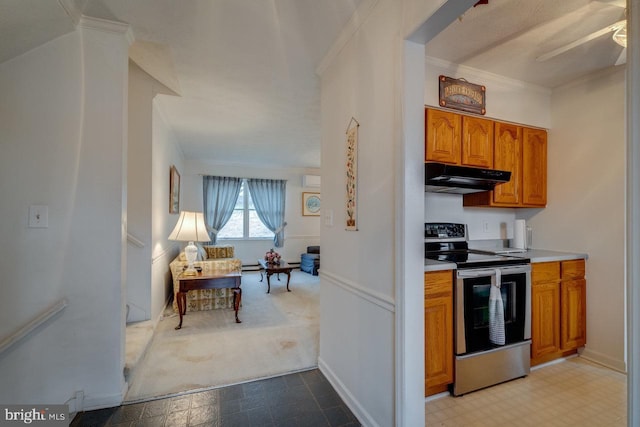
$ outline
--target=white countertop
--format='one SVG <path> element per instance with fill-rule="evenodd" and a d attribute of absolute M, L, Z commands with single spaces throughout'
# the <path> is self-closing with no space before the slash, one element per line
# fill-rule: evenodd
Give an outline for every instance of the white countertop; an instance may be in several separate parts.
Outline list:
<path fill-rule="evenodd" d="M 532 263 L 547 262 L 561 261 L 581 259 L 587 259 L 588 255 L 584 253 L 576 253 L 539 249 L 531 249 L 524 252 L 507 254 L 510 256 L 525 258 L 529 258 Z"/>
<path fill-rule="evenodd" d="M 455 270 L 457 267 L 455 263 L 449 262 L 440 261 L 428 259 L 425 258 L 425 267 L 424 271 L 427 272 L 437 271 L 450 270 Z"/>
<path fill-rule="evenodd" d="M 588 255 L 584 253 L 576 253 L 538 249 L 530 249 L 525 252 L 509 253 L 508 256 L 524 258 L 529 258 L 532 263 L 548 262 L 563 261 L 581 259 L 587 259 Z M 448 270 L 456 270 L 456 265 L 455 263 L 425 259 L 425 272 Z"/>

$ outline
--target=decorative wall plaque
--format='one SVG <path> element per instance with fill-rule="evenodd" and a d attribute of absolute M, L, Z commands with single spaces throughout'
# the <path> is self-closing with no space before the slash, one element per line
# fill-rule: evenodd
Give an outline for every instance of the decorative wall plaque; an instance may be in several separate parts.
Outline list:
<path fill-rule="evenodd" d="M 469 83 L 464 78 L 456 79 L 441 75 L 439 77 L 439 106 L 484 115 L 486 112 L 485 94 L 486 90 L 485 86 Z"/>

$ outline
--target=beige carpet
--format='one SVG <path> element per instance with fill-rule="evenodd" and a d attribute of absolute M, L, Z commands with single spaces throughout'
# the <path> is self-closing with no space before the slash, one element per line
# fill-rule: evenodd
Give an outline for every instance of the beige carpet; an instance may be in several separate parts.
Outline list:
<path fill-rule="evenodd" d="M 186 313 L 181 330 L 174 330 L 180 318 L 169 309 L 165 310 L 165 316 L 159 323 L 150 346 L 141 362 L 136 367 L 125 402 L 130 402 L 175 394 L 190 390 L 217 387 L 316 367 L 319 347 L 319 278 L 294 269 L 291 277 L 290 292 L 286 292 L 286 275 L 280 275 L 280 282 L 275 275 L 271 276 L 271 294 L 266 294 L 266 279 L 260 284 L 260 272 L 243 272 L 242 281 L 242 306 L 239 312 L 240 324 L 234 323 L 234 310 L 228 309 Z"/>

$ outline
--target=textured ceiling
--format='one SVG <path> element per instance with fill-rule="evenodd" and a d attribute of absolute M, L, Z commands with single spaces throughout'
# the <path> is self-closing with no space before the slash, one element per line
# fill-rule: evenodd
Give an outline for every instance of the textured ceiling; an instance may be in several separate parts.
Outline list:
<path fill-rule="evenodd" d="M 624 1 L 554 0 L 489 0 L 489 5 L 480 5 L 467 11 L 459 20 L 455 21 L 427 44 L 426 55 L 549 88 L 553 88 L 585 75 L 614 65 L 623 48 L 613 41 L 610 33 L 583 44 L 543 62 L 536 61 L 537 57 L 597 31 L 624 18 Z"/>
<path fill-rule="evenodd" d="M 263 166 L 320 167 L 320 84 L 315 69 L 352 16 L 361 0 L 25 0 L 1 0 L 0 5 L 0 60 L 6 60 L 73 29 L 73 20 L 64 12 L 71 5 L 79 14 L 130 23 L 137 41 L 152 42 L 158 52 L 163 51 L 170 53 L 181 96 L 157 95 L 156 102 L 187 158 L 239 164 L 259 164 Z"/>
<path fill-rule="evenodd" d="M 156 102 L 187 158 L 238 164 L 255 164 L 274 167 L 320 167 L 320 88 L 316 68 L 360 4 L 369 0 L 0 0 L 0 62 L 8 60 L 60 35 L 72 31 L 80 14 L 130 23 L 138 45 L 132 49 L 132 57 L 151 60 L 158 77 L 180 96 L 157 95 Z M 489 0 L 489 4 L 472 8 L 427 44 L 426 55 L 542 86 L 552 88 L 614 64 L 623 49 L 605 35 L 543 62 L 536 61 L 537 57 L 624 18 L 624 0 Z"/>
<path fill-rule="evenodd" d="M 319 79 L 314 70 L 356 8 L 358 0 L 194 0 L 186 1 L 164 0 L 87 0 L 83 10 L 84 15 L 113 19 L 132 24 L 136 39 L 165 44 L 170 47 L 180 86 L 181 97 L 161 95 L 156 98 L 158 105 L 180 144 L 186 157 L 243 164 L 308 167 L 320 167 L 320 92 Z"/>

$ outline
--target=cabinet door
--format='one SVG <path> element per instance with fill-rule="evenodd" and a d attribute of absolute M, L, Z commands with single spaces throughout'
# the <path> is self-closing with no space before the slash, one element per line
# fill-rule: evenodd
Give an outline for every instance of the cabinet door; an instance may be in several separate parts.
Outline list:
<path fill-rule="evenodd" d="M 520 204 L 521 198 L 522 166 L 522 127 L 505 123 L 495 122 L 495 129 L 494 152 L 494 165 L 495 169 L 509 171 L 511 172 L 511 178 L 509 182 L 497 185 L 493 192 L 493 202 L 497 204 L 516 205 Z"/>
<path fill-rule="evenodd" d="M 561 347 L 563 351 L 576 349 L 585 345 L 586 341 L 586 279 L 576 279 L 562 282 L 561 305 L 562 318 L 561 325 Z"/>
<path fill-rule="evenodd" d="M 560 286 L 559 282 L 545 282 L 532 284 L 532 341 L 531 354 L 533 360 L 541 357 L 558 353 L 560 349 Z"/>
<path fill-rule="evenodd" d="M 449 384 L 453 382 L 453 310 L 452 297 L 446 297 L 425 298 L 425 394 L 430 395 L 430 389 L 437 386 Z"/>
<path fill-rule="evenodd" d="M 522 181 L 523 185 L 522 202 L 524 206 L 545 206 L 547 201 L 547 134 L 545 130 L 527 128 L 523 128 Z"/>
<path fill-rule="evenodd" d="M 425 347 L 425 396 L 435 394 L 446 390 L 448 384 L 452 383 L 454 378 L 453 355 L 453 273 L 450 269 L 446 271 L 430 272 L 424 274 L 425 294 L 424 309 Z"/>
<path fill-rule="evenodd" d="M 493 121 L 474 117 L 462 116 L 462 158 L 461 163 L 462 165 L 478 167 L 493 168 L 494 160 L 494 136 Z"/>
<path fill-rule="evenodd" d="M 560 355 L 560 291 L 561 269 L 560 262 L 533 263 L 531 269 L 532 291 L 531 312 L 532 340 L 531 351 L 532 365 L 548 361 Z"/>
<path fill-rule="evenodd" d="M 455 164 L 460 164 L 460 149 L 461 143 L 460 139 L 461 123 L 461 116 L 454 113 L 430 109 L 426 109 L 425 132 L 425 139 L 426 143 L 425 152 L 425 160 Z"/>

